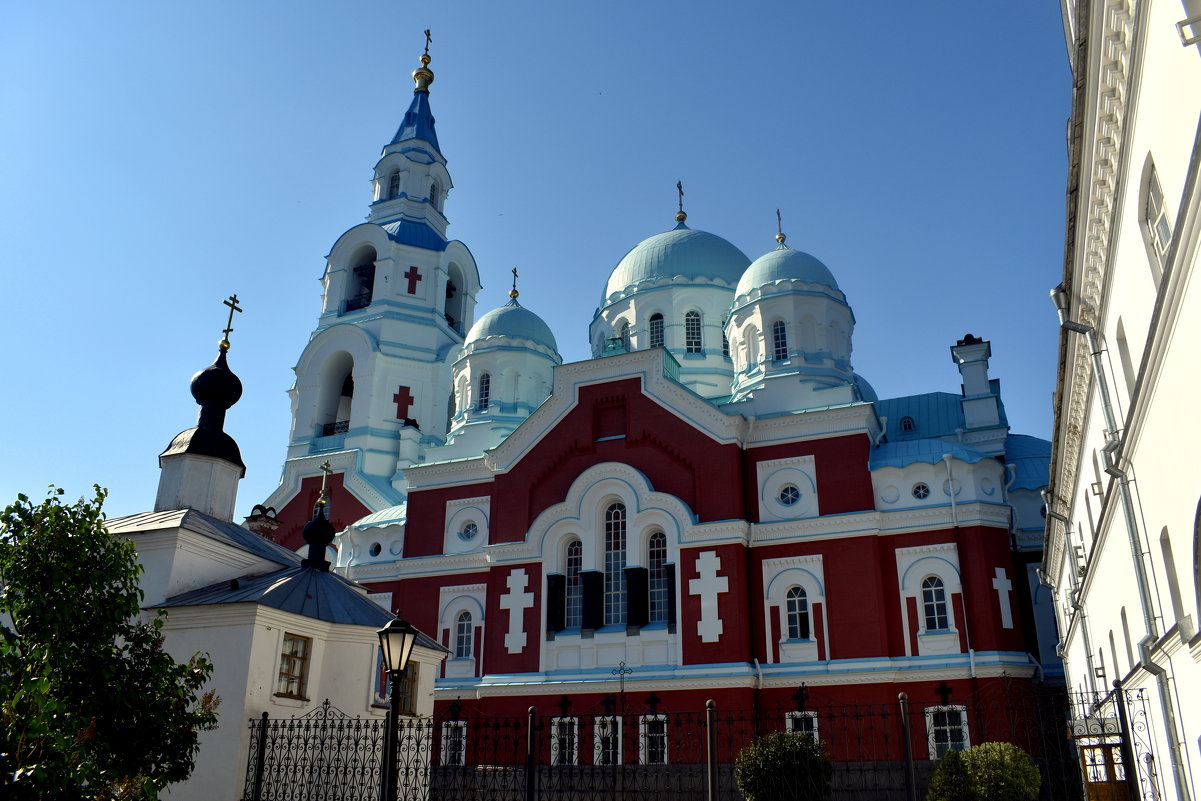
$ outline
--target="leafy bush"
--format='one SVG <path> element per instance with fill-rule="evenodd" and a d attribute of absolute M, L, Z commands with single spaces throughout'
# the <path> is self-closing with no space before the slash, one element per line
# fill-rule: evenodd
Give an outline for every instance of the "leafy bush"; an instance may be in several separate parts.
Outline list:
<path fill-rule="evenodd" d="M 941 760 L 931 782 L 925 801 L 1034 801 L 1038 796 L 1041 780 L 1040 774 L 1031 757 L 1015 745 L 1001 742 L 987 742 L 961 752 L 948 751 Z"/>
<path fill-rule="evenodd" d="M 817 801 L 828 798 L 831 783 L 832 767 L 821 742 L 807 734 L 778 732 L 756 740 L 742 750 L 736 759 L 735 778 L 738 789 L 747 801 Z"/>

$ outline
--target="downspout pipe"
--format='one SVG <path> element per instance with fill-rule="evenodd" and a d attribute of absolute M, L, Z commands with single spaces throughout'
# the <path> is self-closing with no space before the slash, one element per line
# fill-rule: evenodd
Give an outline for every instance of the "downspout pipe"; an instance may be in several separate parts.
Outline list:
<path fill-rule="evenodd" d="M 1114 453 L 1121 448 L 1121 444 L 1101 355 L 1102 351 L 1095 327 L 1070 320 L 1068 316 L 1069 295 L 1062 283 L 1049 292 L 1063 329 L 1084 335 L 1093 360 L 1093 369 L 1106 426 L 1106 444 L 1102 449 L 1106 473 L 1117 479 L 1120 500 L 1127 530 L 1129 544 L 1146 634 L 1139 644 L 1139 664 L 1155 678 L 1167 736 L 1174 782 L 1180 801 L 1190 801 L 1191 797 L 1183 766 L 1183 758 L 1166 669 L 1151 660 L 1151 650 L 1159 637 L 1139 536 L 1135 511 L 1126 471 L 1120 468 L 1114 458 Z"/>

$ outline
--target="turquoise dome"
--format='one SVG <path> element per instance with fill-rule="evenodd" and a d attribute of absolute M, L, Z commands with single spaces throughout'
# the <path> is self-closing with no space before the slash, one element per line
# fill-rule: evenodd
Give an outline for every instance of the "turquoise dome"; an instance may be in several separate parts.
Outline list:
<path fill-rule="evenodd" d="M 644 282 L 666 279 L 717 279 L 733 286 L 750 262 L 746 255 L 727 240 L 710 233 L 689 229 L 682 221 L 675 229 L 652 236 L 632 248 L 619 262 L 608 279 L 602 301 Z"/>
<path fill-rule="evenodd" d="M 539 316 L 526 309 L 514 299 L 508 303 L 483 315 L 471 328 L 466 337 L 465 344 L 492 337 L 503 337 L 530 340 L 549 348 L 557 353 L 556 341 L 550 329 Z"/>
<path fill-rule="evenodd" d="M 746 270 L 738 282 L 735 297 L 742 297 L 757 288 L 783 280 L 793 280 L 824 285 L 838 291 L 838 285 L 831 271 L 820 261 L 808 253 L 785 247 L 780 247 L 755 260 Z"/>

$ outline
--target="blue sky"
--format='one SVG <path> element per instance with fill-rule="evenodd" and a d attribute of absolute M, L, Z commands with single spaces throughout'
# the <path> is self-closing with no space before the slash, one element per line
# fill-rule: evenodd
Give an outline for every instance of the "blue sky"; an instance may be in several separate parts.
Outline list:
<path fill-rule="evenodd" d="M 752 259 L 773 248 L 777 206 L 791 246 L 813 253 L 832 269 L 856 314 L 853 363 L 883 397 L 960 388 L 948 348 L 967 331 L 993 341 L 992 377 L 1000 378 L 1013 431 L 1049 437 L 1057 331 L 1047 292 L 1061 276 L 1069 80 L 1058 2 L 609 2 L 392 4 L 360 2 L 9 3 L 0 24 L 0 245 L 6 302 L 0 328 L 11 349 L 0 409 L 7 426 L 0 468 L 0 502 L 56 484 L 78 496 L 95 482 L 111 488 L 110 517 L 153 507 L 159 453 L 196 415 L 187 380 L 214 358 L 229 293 L 243 299 L 229 360 L 246 390 L 226 421 L 249 468 L 237 504 L 243 515 L 278 483 L 289 429 L 291 370 L 318 316 L 324 254 L 343 231 L 364 219 L 372 167 L 404 114 L 426 27 L 434 31 L 432 103 L 454 187 L 447 201 L 451 235 L 472 248 L 485 285 L 477 315 L 506 301 L 510 268 L 520 267 L 522 303 L 548 320 L 567 362 L 587 357 L 587 325 L 612 266 L 639 240 L 674 226 L 676 180 L 684 181 L 689 225 L 727 237 Z"/>

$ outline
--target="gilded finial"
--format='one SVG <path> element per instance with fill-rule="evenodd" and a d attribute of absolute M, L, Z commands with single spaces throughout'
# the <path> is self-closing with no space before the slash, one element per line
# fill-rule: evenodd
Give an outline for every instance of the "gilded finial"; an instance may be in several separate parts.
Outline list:
<path fill-rule="evenodd" d="M 516 286 L 518 275 L 518 270 L 515 266 L 512 270 L 513 279 L 512 288 L 509 294 L 509 298 L 516 300 L 520 296 Z"/>
<path fill-rule="evenodd" d="M 234 329 L 232 326 L 232 320 L 235 312 L 242 312 L 243 310 L 237 305 L 239 301 L 235 293 L 227 299 L 223 301 L 224 305 L 228 306 L 230 310 L 228 315 L 227 326 L 222 332 L 223 336 L 219 343 L 219 347 L 220 351 L 225 352 L 230 349 L 229 335 Z"/>
<path fill-rule="evenodd" d="M 677 221 L 682 223 L 687 219 L 687 215 L 683 209 L 683 198 L 684 194 L 682 186 L 682 181 L 677 181 L 678 201 L 678 211 L 675 218 Z"/>
<path fill-rule="evenodd" d="M 434 74 L 428 67 L 431 60 L 429 53 L 429 46 L 432 40 L 430 29 L 426 29 L 424 33 L 426 41 L 424 53 L 420 56 L 421 67 L 413 71 L 412 76 L 415 83 L 415 91 L 428 92 L 430 86 L 434 80 Z"/>
<path fill-rule="evenodd" d="M 786 240 L 786 236 L 782 231 L 782 220 L 780 211 L 777 207 L 776 213 L 777 217 L 778 231 L 776 236 L 776 240 L 782 247 Z"/>
<path fill-rule="evenodd" d="M 327 480 L 332 470 L 330 462 L 327 459 L 320 467 L 322 474 L 322 483 L 317 505 L 323 507 L 327 505 Z"/>

